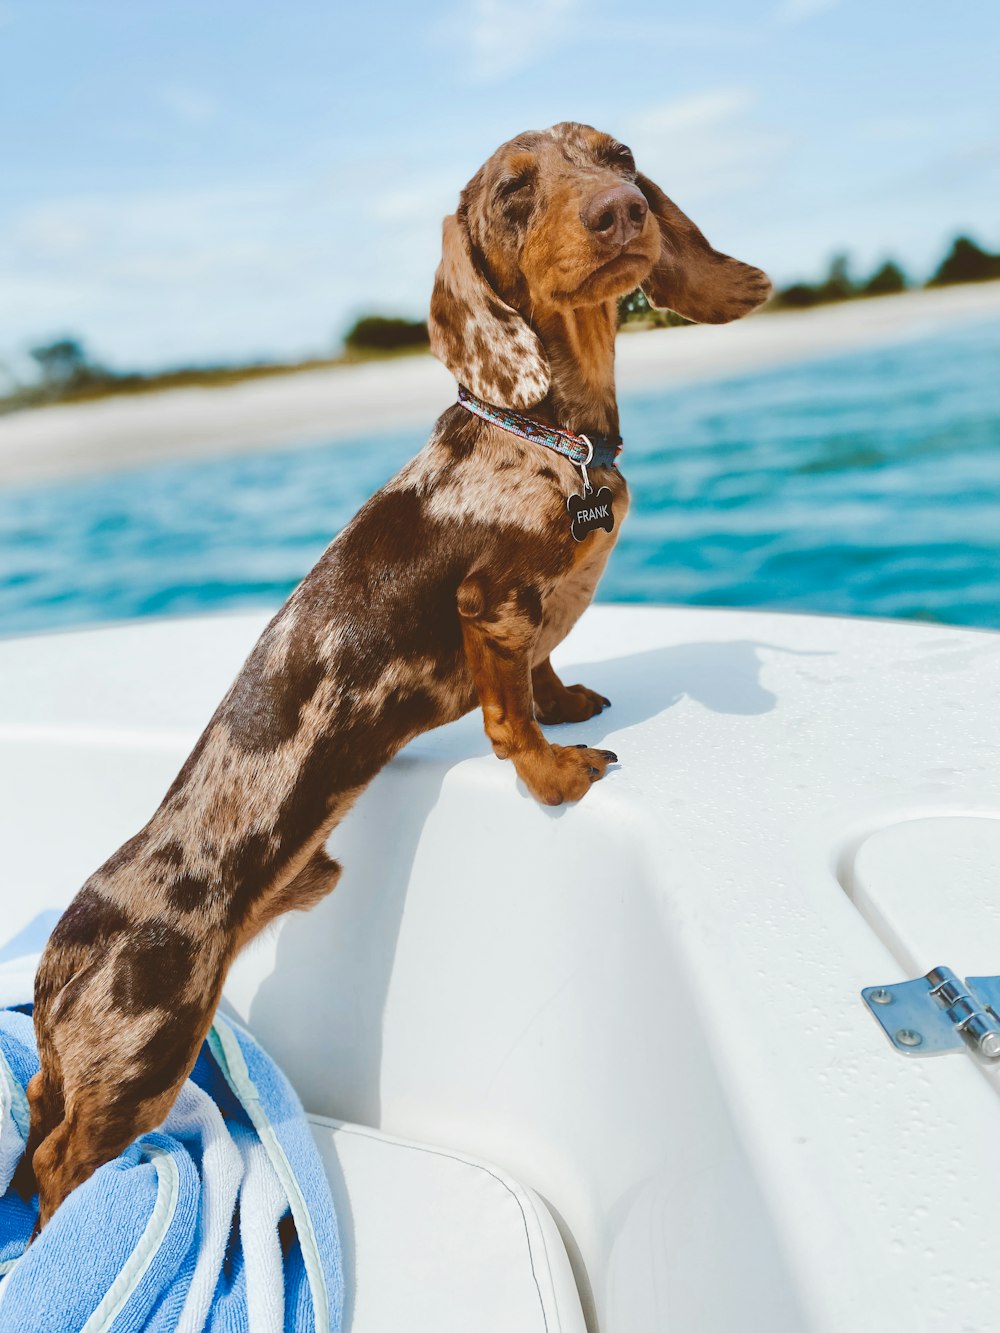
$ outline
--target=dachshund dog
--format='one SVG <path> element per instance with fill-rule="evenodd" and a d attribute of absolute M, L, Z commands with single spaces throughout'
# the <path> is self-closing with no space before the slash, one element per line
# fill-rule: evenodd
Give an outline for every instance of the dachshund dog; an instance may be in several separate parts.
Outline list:
<path fill-rule="evenodd" d="M 566 502 L 581 491 L 581 472 L 570 458 L 473 413 L 460 401 L 443 412 L 424 450 L 359 510 L 268 626 L 151 819 L 88 880 L 54 929 L 37 975 L 34 1016 L 41 1068 L 28 1087 L 31 1121 L 21 1180 L 39 1190 L 41 1227 L 74 1187 L 163 1120 L 197 1058 L 234 957 L 268 922 L 290 909 L 308 909 L 333 889 L 341 869 L 324 851 L 329 832 L 386 762 L 415 735 L 481 706 L 487 738 L 538 802 L 578 801 L 616 758 L 609 750 L 552 743 L 539 726 L 590 719 L 608 702 L 598 691 L 561 682 L 548 659 L 592 599 L 628 504 L 626 483 L 616 466 L 592 464 L 593 482 L 610 493 L 616 524 L 574 539 Z M 473 177 L 445 226 L 428 323 L 432 349 L 481 405 L 592 439 L 619 436 L 613 371 L 617 298 L 641 285 L 651 302 L 699 322 L 722 323 L 743 316 L 765 301 L 771 287 L 763 272 L 718 252 L 655 184 L 637 171 L 629 148 L 588 126 L 566 123 L 508 141 Z"/>

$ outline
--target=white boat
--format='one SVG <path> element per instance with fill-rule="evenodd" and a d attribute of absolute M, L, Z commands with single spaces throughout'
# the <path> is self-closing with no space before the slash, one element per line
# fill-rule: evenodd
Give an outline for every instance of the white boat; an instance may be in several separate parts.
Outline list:
<path fill-rule="evenodd" d="M 937 980 L 906 993 L 891 988 L 943 965 L 962 982 L 1000 973 L 1000 636 L 934 626 L 754 613 L 594 606 L 557 655 L 564 677 L 602 690 L 614 707 L 572 733 L 614 748 L 622 762 L 574 808 L 540 808 L 489 750 L 477 715 L 416 740 L 381 774 L 331 840 L 346 869 L 337 891 L 309 915 L 289 915 L 235 965 L 225 998 L 290 1075 L 311 1115 L 335 1196 L 345 1252 L 349 1333 L 757 1333 L 989 1333 L 1000 1328 L 995 1256 L 1000 1226 L 1000 1062 L 970 1048 Z M 142 623 L 0 643 L 4 939 L 39 934 L 101 860 L 145 822 L 263 625 L 263 614 Z M 968 991 L 990 1036 L 986 981 Z"/>

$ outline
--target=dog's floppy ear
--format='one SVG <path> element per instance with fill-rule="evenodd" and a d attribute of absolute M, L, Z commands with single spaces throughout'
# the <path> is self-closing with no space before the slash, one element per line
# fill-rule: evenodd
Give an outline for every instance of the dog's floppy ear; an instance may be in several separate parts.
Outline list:
<path fill-rule="evenodd" d="M 697 227 L 650 179 L 639 173 L 636 179 L 658 224 L 661 238 L 660 255 L 642 288 L 653 306 L 668 308 L 695 322 L 714 324 L 729 322 L 745 315 L 763 303 L 771 293 L 771 282 L 761 270 L 714 250 Z"/>
<path fill-rule="evenodd" d="M 429 331 L 431 350 L 463 384 L 481 399 L 516 410 L 525 410 L 539 403 L 549 390 L 550 366 L 539 338 L 520 315 L 497 295 L 475 262 L 467 228 L 462 217 L 453 214 L 444 219 L 442 258 L 437 271 L 430 306 Z"/>

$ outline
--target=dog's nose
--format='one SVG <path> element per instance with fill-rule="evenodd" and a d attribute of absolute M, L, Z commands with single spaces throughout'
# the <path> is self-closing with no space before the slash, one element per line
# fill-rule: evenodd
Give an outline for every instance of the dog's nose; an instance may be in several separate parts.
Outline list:
<path fill-rule="evenodd" d="M 581 213 L 584 226 L 604 240 L 623 245 L 641 232 L 648 210 L 647 200 L 637 186 L 629 183 L 622 183 L 598 193 L 586 204 Z"/>

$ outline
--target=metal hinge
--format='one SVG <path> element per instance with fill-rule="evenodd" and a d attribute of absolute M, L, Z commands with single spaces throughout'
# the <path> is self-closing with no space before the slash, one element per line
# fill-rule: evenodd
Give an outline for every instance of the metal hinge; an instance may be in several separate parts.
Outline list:
<path fill-rule="evenodd" d="M 861 996 L 895 1048 L 908 1056 L 929 1056 L 967 1048 L 989 1061 L 1000 1060 L 1000 976 L 970 977 L 964 983 L 948 967 L 934 968 L 922 978 L 886 986 L 866 987 Z"/>

